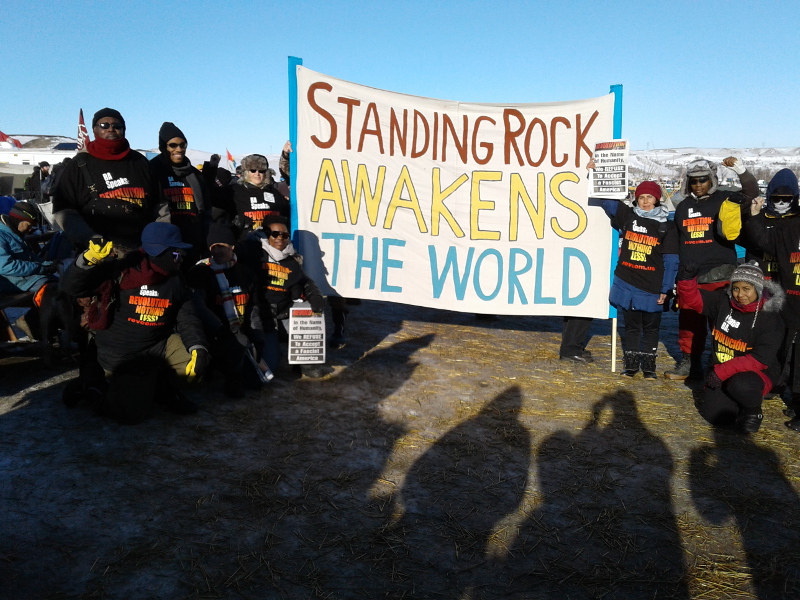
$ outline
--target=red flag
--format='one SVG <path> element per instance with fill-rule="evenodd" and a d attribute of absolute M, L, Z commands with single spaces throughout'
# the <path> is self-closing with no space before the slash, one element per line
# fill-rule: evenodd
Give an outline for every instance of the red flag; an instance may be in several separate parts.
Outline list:
<path fill-rule="evenodd" d="M 79 115 L 78 134 L 78 143 L 77 148 L 78 152 L 84 151 L 86 147 L 86 144 L 89 140 L 88 132 L 85 125 L 83 112 L 81 107 Z"/>
<path fill-rule="evenodd" d="M 18 148 L 22 148 L 22 144 L 16 138 L 12 138 L 0 131 L 0 142 L 10 142 L 14 146 Z"/>

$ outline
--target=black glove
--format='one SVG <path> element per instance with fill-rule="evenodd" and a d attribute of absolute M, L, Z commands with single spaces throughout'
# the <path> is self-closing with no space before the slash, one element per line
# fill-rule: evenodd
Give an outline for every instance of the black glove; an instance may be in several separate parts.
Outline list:
<path fill-rule="evenodd" d="M 58 268 L 58 263 L 52 262 L 44 262 L 41 267 L 42 274 L 48 275 L 57 272 Z"/>
<path fill-rule="evenodd" d="M 191 351 L 191 358 L 186 367 L 186 374 L 188 382 L 193 382 L 200 379 L 204 375 L 208 368 L 210 360 L 209 352 L 203 348 L 198 348 Z"/>
<path fill-rule="evenodd" d="M 309 302 L 314 313 L 323 313 L 324 309 L 325 302 L 323 297 L 319 296 L 314 296 L 309 298 Z"/>
<path fill-rule="evenodd" d="M 678 281 L 695 279 L 699 273 L 699 268 L 697 264 L 689 262 L 685 262 L 681 261 L 676 278 Z"/>
<path fill-rule="evenodd" d="M 712 368 L 706 378 L 705 386 L 710 389 L 717 389 L 722 385 L 722 381 L 716 373 L 714 369 Z"/>

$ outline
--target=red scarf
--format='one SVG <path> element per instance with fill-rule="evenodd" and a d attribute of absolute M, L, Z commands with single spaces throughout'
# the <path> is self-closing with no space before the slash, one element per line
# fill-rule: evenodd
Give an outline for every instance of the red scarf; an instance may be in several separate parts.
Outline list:
<path fill-rule="evenodd" d="M 134 289 L 143 285 L 152 285 L 157 284 L 169 278 L 170 274 L 160 268 L 151 261 L 149 256 L 141 251 L 143 255 L 141 262 L 136 266 L 125 269 L 120 280 L 120 290 Z"/>
<path fill-rule="evenodd" d="M 93 141 L 86 142 L 86 149 L 91 155 L 103 160 L 122 160 L 130 151 L 130 146 L 128 140 L 124 138 L 115 140 L 107 140 L 98 138 Z"/>

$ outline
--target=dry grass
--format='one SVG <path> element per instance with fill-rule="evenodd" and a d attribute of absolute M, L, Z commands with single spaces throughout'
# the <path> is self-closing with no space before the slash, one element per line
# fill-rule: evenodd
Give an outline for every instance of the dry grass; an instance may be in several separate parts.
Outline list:
<path fill-rule="evenodd" d="M 767 402 L 763 430 L 751 438 L 711 431 L 694 412 L 691 389 L 674 382 L 622 378 L 608 371 L 608 325 L 598 324 L 590 347 L 598 358 L 596 365 L 572 367 L 557 360 L 560 323 L 553 319 L 504 317 L 488 325 L 465 315 L 364 302 L 352 315 L 351 344 L 333 356 L 336 373 L 323 380 L 277 381 L 261 394 L 236 403 L 220 399 L 218 381 L 201 394 L 202 413 L 184 420 L 160 413 L 142 426 L 124 429 L 81 410 L 65 411 L 57 398 L 66 374 L 42 379 L 36 362 L 15 359 L 12 374 L 2 362 L 4 400 L 0 401 L 3 524 L 0 528 L 0 598 L 459 598 L 576 598 L 800 598 L 800 522 L 797 518 L 799 438 L 782 426 L 779 403 Z"/>

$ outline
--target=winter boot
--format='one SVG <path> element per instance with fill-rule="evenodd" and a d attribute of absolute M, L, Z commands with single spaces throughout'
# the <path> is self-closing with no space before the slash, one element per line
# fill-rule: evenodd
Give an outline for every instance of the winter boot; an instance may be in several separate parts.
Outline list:
<path fill-rule="evenodd" d="M 645 379 L 657 379 L 656 368 L 656 360 L 657 356 L 656 353 L 641 353 L 641 357 L 640 359 L 642 372 Z"/>
<path fill-rule="evenodd" d="M 634 377 L 639 370 L 640 364 L 640 352 L 626 351 L 624 354 L 622 375 L 629 377 Z"/>
<path fill-rule="evenodd" d="M 692 365 L 692 356 L 688 353 L 683 353 L 682 359 L 673 370 L 667 371 L 664 374 L 667 379 L 678 380 L 684 380 L 688 378 L 690 374 Z"/>
<path fill-rule="evenodd" d="M 752 434 L 758 432 L 764 415 L 760 414 L 743 414 L 738 416 L 736 422 L 737 427 L 741 433 Z"/>

